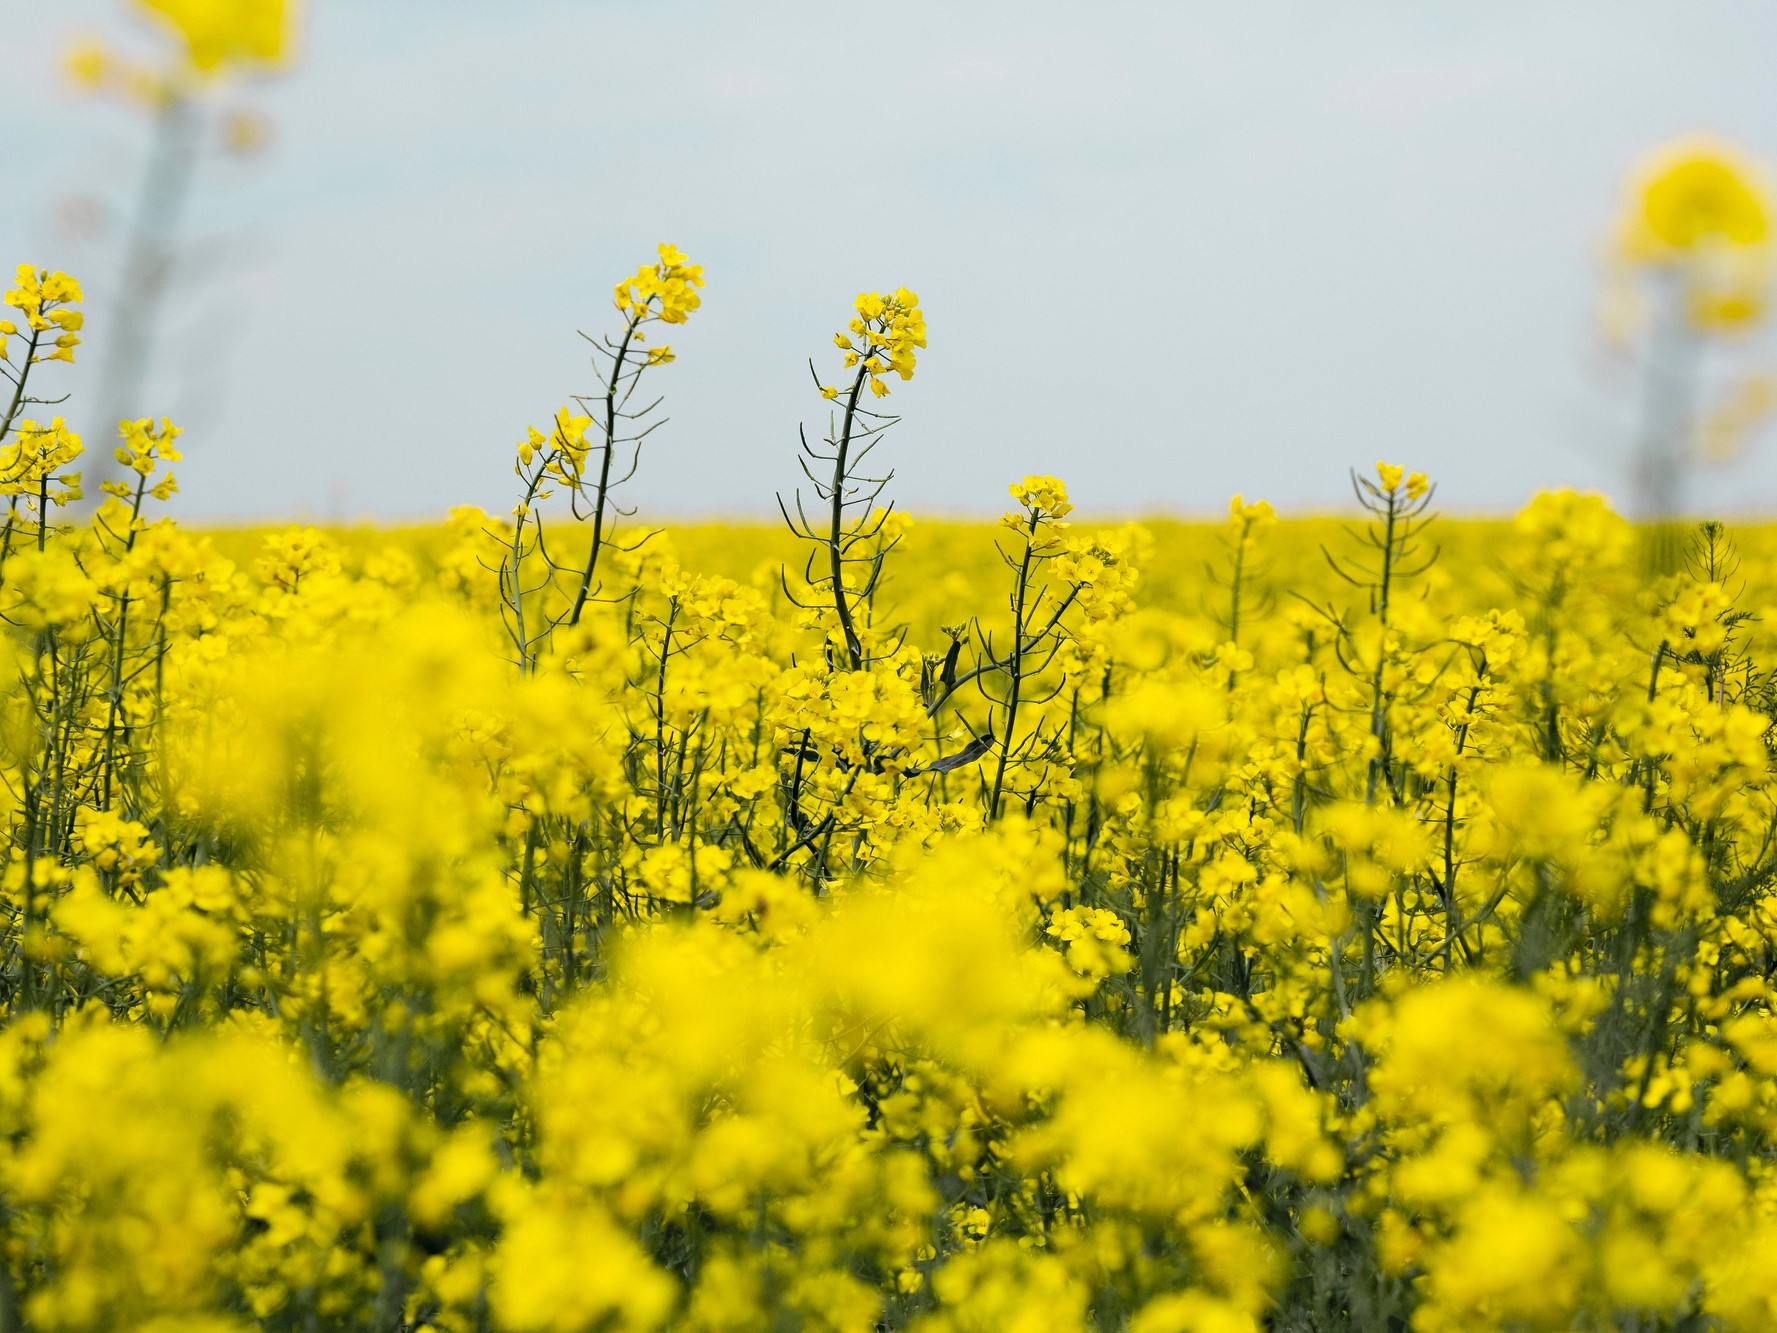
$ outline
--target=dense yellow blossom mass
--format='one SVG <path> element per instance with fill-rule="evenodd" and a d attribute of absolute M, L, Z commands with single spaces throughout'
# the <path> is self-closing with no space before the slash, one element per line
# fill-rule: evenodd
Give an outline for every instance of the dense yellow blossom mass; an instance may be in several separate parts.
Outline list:
<path fill-rule="evenodd" d="M 893 421 L 868 409 L 927 344 L 917 298 L 904 288 L 857 298 L 824 444 L 804 444 L 811 491 L 783 499 L 791 531 L 693 526 L 639 541 L 618 534 L 612 489 L 636 462 L 662 357 L 633 343 L 699 309 L 702 272 L 666 246 L 619 289 L 594 388 L 521 438 L 509 517 L 465 508 L 423 532 L 194 533 L 161 515 L 179 455 L 171 421 L 124 421 L 98 508 L 76 519 L 81 439 L 38 412 L 77 343 L 79 287 L 29 267 L 5 296 L 0 639 L 0 1327 L 53 1333 L 321 1330 L 559 1333 L 650 1329 L 1201 1333 L 1277 1330 L 1767 1329 L 1777 1325 L 1777 783 L 1772 777 L 1777 533 L 1699 528 L 1682 573 L 1643 575 L 1634 530 L 1595 496 L 1544 494 L 1509 522 L 1434 522 L 1430 480 L 1389 462 L 1353 475 L 1359 523 L 1290 519 L 1237 496 L 1224 523 L 1084 523 L 1057 477 L 1022 477 L 1003 525 L 914 523 L 881 503 Z"/>

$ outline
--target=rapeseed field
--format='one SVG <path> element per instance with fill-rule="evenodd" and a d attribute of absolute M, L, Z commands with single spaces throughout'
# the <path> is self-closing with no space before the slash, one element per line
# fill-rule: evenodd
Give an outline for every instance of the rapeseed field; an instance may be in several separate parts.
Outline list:
<path fill-rule="evenodd" d="M 521 434 L 510 511 L 407 532 L 201 533 L 165 517 L 180 456 L 173 422 L 138 419 L 101 445 L 125 478 L 82 497 L 83 442 L 48 406 L 84 323 L 73 277 L 22 266 L 0 331 L 12 403 L 0 425 L 0 668 L 0 1330 L 187 1331 L 1040 1330 L 1767 1329 L 1777 1325 L 1777 738 L 1777 531 L 1628 524 L 1595 495 L 1542 494 L 1509 521 L 1439 520 L 1429 478 L 1389 461 L 1352 472 L 1355 520 L 1288 519 L 1238 496 L 1220 523 L 1078 523 L 1060 479 L 1016 479 L 1000 526 L 911 521 L 892 505 L 893 386 L 917 373 L 928 330 L 912 290 L 860 294 L 815 370 L 801 492 L 781 497 L 784 527 L 644 529 L 618 503 L 677 368 L 667 336 L 700 308 L 702 270 L 670 245 L 616 288 L 595 391 Z"/>

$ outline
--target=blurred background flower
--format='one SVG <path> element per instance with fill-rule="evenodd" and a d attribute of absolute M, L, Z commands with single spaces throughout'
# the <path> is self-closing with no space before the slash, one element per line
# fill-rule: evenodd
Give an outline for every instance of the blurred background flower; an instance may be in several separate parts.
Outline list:
<path fill-rule="evenodd" d="M 215 244 L 193 246 L 183 231 L 205 152 L 245 158 L 256 154 L 268 141 L 269 124 L 263 114 L 240 102 L 240 84 L 288 64 L 293 47 L 293 0 L 120 0 L 117 27 L 133 20 L 147 42 L 120 43 L 105 35 L 83 34 L 70 40 L 63 59 L 67 84 L 75 93 L 120 101 L 149 121 L 149 139 L 137 189 L 115 218 L 91 202 L 72 216 L 85 219 L 85 230 L 110 243 L 112 279 L 99 289 L 107 331 L 89 425 L 98 440 L 107 437 L 116 422 L 154 414 L 145 389 L 167 300 L 180 276 L 189 276 L 194 286 L 215 255 Z M 101 473 L 116 470 L 102 448 L 94 460 Z"/>
<path fill-rule="evenodd" d="M 1700 135 L 1673 141 L 1655 152 L 1632 174 L 1617 234 L 1606 304 L 1606 334 L 1640 366 L 1642 412 L 1630 467 L 1632 511 L 1646 520 L 1669 520 L 1684 512 L 1697 467 L 1725 467 L 1741 460 L 1770 413 L 1777 393 L 1770 368 L 1733 355 L 1767 318 L 1773 288 L 1772 188 L 1762 164 L 1732 144 Z M 1661 543 L 1656 563 L 1670 565 L 1678 547 L 1671 539 Z M 1726 368 L 1715 364 L 1726 350 Z"/>

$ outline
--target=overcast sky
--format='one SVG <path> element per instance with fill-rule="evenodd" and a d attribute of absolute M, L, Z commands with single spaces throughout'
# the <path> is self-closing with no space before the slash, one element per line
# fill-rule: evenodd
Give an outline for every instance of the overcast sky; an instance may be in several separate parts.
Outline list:
<path fill-rule="evenodd" d="M 915 383 L 896 390 L 895 495 L 916 509 L 997 511 L 1013 477 L 1054 471 L 1089 510 L 1210 512 L 1237 490 L 1299 509 L 1339 503 L 1347 465 L 1397 458 L 1440 477 L 1449 508 L 1508 509 L 1542 486 L 1617 490 L 1633 384 L 1595 346 L 1599 254 L 1629 166 L 1663 138 L 1707 129 L 1777 160 L 1777 7 L 1764 0 L 1255 0 L 1069 3 L 940 0 L 884 5 L 570 0 L 311 0 L 297 69 L 232 97 L 272 115 L 277 141 L 257 162 L 206 167 L 190 215 L 204 269 L 175 304 L 148 405 L 189 423 L 183 506 L 194 516 L 437 514 L 457 503 L 510 506 L 512 443 L 591 379 L 576 331 L 611 327 L 610 286 L 670 239 L 707 268 L 705 307 L 674 339 L 680 360 L 657 375 L 672 419 L 653 439 L 630 495 L 650 514 L 763 513 L 793 473 L 796 424 L 823 420 L 809 381 L 859 290 L 906 284 L 921 295 L 932 338 Z M 129 208 L 146 142 L 138 117 L 114 105 L 74 105 L 56 90 L 57 51 L 77 31 L 141 37 L 119 0 L 0 0 L 11 95 L 0 103 L 0 259 L 77 267 L 91 299 L 94 356 L 65 379 L 89 398 L 115 256 L 107 238 L 70 235 L 67 217 Z M 1703 503 L 1777 510 L 1777 433 L 1748 459 L 1703 483 Z M 1723 356 L 1771 358 L 1770 341 Z"/>

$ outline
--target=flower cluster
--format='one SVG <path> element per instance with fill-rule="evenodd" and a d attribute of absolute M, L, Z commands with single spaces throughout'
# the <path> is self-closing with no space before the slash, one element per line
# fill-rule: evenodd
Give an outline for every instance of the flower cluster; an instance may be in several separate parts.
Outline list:
<path fill-rule="evenodd" d="M 1065 484 L 1055 477 L 1033 475 L 1011 485 L 1008 491 L 1028 515 L 1040 514 L 1052 520 L 1062 520 L 1074 508 L 1068 499 Z"/>
<path fill-rule="evenodd" d="M 0 301 L 24 317 L 23 329 L 12 319 L 0 319 L 0 361 L 11 361 L 11 343 L 16 338 L 27 344 L 26 359 L 31 362 L 58 361 L 72 363 L 85 317 L 81 311 L 71 308 L 83 299 L 79 283 L 64 273 L 39 270 L 26 263 L 17 267 L 15 287 L 6 291 Z"/>
<path fill-rule="evenodd" d="M 641 327 L 652 320 L 671 325 L 684 323 L 701 304 L 699 290 L 704 286 L 703 267 L 686 262 L 688 257 L 674 246 L 663 243 L 658 247 L 658 260 L 654 264 L 641 266 L 634 275 L 615 287 L 614 305 L 626 318 L 628 331 L 638 342 L 646 339 Z M 662 345 L 649 349 L 649 364 L 669 362 L 673 356 L 671 347 Z"/>
<path fill-rule="evenodd" d="M 926 327 L 918 296 L 903 286 L 886 295 L 876 292 L 861 293 L 854 302 L 855 315 L 845 331 L 834 334 L 835 345 L 843 351 L 843 366 L 858 369 L 857 383 L 867 383 L 874 397 L 888 396 L 890 389 L 884 377 L 892 371 L 906 381 L 913 377 L 918 351 L 927 347 Z M 823 387 L 825 397 L 838 398 L 839 389 Z"/>
<path fill-rule="evenodd" d="M 528 428 L 526 438 L 518 444 L 516 470 L 521 477 L 526 476 L 534 464 L 540 463 L 546 477 L 562 484 L 573 485 L 579 482 L 590 447 L 586 434 L 592 423 L 590 417 L 573 413 L 565 406 L 558 410 L 550 433 L 546 434 L 533 427 Z M 536 498 L 546 498 L 546 492 L 538 492 Z"/>
<path fill-rule="evenodd" d="M 51 488 L 50 497 L 58 505 L 80 497 L 80 474 L 65 471 L 83 452 L 81 437 L 69 430 L 63 417 L 55 417 L 45 425 L 26 418 L 19 420 L 12 436 L 0 449 L 0 495 L 18 496 L 35 494 L 40 488 Z"/>

